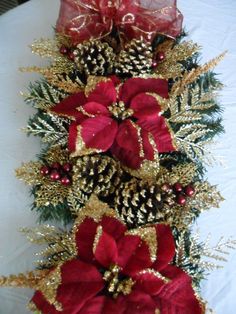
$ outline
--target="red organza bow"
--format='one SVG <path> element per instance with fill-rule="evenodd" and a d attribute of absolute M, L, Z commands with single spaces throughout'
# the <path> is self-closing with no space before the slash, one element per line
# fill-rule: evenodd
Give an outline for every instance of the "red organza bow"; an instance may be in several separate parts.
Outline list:
<path fill-rule="evenodd" d="M 142 37 L 151 42 L 155 35 L 158 33 L 174 38 L 180 34 L 182 27 L 183 16 L 176 6 L 176 0 L 148 0 L 144 1 L 140 0 L 61 0 L 61 5 L 60 14 L 57 23 L 56 31 L 70 36 L 74 44 L 93 38 L 100 38 L 109 34 L 114 26 L 118 29 L 120 34 L 124 39 L 129 40 L 136 38 Z"/>

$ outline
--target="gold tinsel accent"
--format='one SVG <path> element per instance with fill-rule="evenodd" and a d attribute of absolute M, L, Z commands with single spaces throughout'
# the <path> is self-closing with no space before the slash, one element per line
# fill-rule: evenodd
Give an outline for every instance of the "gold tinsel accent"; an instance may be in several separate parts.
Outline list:
<path fill-rule="evenodd" d="M 61 311 L 63 310 L 62 305 L 56 300 L 58 287 L 61 283 L 61 265 L 59 264 L 54 270 L 48 273 L 47 277 L 46 277 L 38 283 L 37 288 L 37 290 L 40 290 L 46 299 L 49 303 L 55 306 L 56 310 Z"/>
<path fill-rule="evenodd" d="M 156 72 L 162 74 L 164 78 L 168 79 L 170 78 L 174 79 L 174 78 L 182 76 L 183 67 L 180 62 L 188 59 L 200 49 L 200 47 L 196 44 L 190 41 L 188 42 L 184 42 L 173 46 L 173 41 L 171 40 L 167 40 L 163 43 L 157 46 L 157 53 L 160 52 L 164 52 L 165 56 L 165 58 L 158 66 Z"/>
<path fill-rule="evenodd" d="M 129 295 L 132 291 L 132 287 L 133 287 L 135 283 L 136 282 L 131 279 L 133 278 L 128 278 L 121 280 L 119 280 L 119 277 L 120 267 L 116 265 L 112 265 L 109 270 L 104 273 L 103 279 L 108 283 L 108 287 L 107 288 L 109 293 L 112 293 L 113 297 L 116 298 L 117 298 L 120 293 L 124 294 L 125 295 Z"/>
<path fill-rule="evenodd" d="M 104 215 L 110 217 L 116 218 L 122 222 L 121 218 L 119 216 L 115 210 L 111 208 L 105 203 L 101 201 L 94 195 L 92 195 L 88 201 L 83 208 L 82 208 L 75 221 L 74 230 L 74 235 L 78 227 L 83 221 L 84 219 L 88 217 L 96 221 L 97 222 L 99 222 Z"/>
<path fill-rule="evenodd" d="M 172 281 L 169 278 L 165 277 L 162 275 L 157 271 L 153 269 L 146 269 L 139 272 L 140 276 L 142 274 L 151 274 L 155 276 L 159 279 L 160 279 L 166 284 L 170 283 Z"/>

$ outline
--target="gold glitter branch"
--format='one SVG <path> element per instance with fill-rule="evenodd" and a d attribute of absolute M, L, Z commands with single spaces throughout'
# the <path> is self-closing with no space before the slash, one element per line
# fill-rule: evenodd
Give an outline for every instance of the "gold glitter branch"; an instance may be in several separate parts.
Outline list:
<path fill-rule="evenodd" d="M 39 162 L 34 162 L 32 161 L 28 163 L 23 163 L 22 166 L 15 171 L 16 175 L 17 178 L 24 181 L 27 184 L 33 186 L 31 185 L 36 185 L 44 183 L 43 182 L 43 178 L 41 174 L 40 173 L 40 169 L 42 166 L 43 165 Z"/>
<path fill-rule="evenodd" d="M 171 91 L 171 95 L 173 96 L 181 95 L 184 91 L 186 87 L 186 85 L 188 85 L 194 82 L 200 76 L 206 73 L 217 65 L 218 65 L 219 62 L 223 60 L 227 52 L 228 51 L 224 52 L 217 57 L 211 60 L 207 63 L 202 66 L 197 67 L 197 68 L 192 70 L 189 72 L 186 71 L 183 76 L 182 79 L 177 81 L 173 86 Z"/>
<path fill-rule="evenodd" d="M 167 40 L 162 44 L 158 45 L 157 52 L 164 52 L 165 54 L 165 58 L 163 62 L 158 65 L 157 69 L 157 73 L 160 73 L 165 79 L 173 78 L 171 79 L 182 76 L 183 67 L 180 62 L 186 60 L 196 53 L 200 48 L 198 45 L 190 41 L 188 42 L 184 42 L 173 47 L 173 41 L 171 40 Z"/>
<path fill-rule="evenodd" d="M 0 277 L 0 286 L 5 287 L 13 287 L 28 288 L 35 289 L 40 281 L 45 278 L 49 274 L 49 270 L 40 270 L 36 271 L 32 271 L 25 274 L 13 275 L 8 276 L 10 277 Z"/>

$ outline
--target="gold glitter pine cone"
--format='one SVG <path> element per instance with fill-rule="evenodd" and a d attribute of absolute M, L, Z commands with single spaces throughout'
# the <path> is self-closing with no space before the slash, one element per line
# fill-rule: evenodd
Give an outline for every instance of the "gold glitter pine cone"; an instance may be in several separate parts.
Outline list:
<path fill-rule="evenodd" d="M 131 181 L 124 183 L 116 190 L 116 194 L 114 202 L 114 206 L 117 211 L 124 221 L 125 221 L 129 228 L 134 228 L 150 223 L 158 222 L 163 220 L 165 216 L 165 204 L 173 202 L 172 198 L 173 196 L 163 191 L 160 186 L 137 180 L 138 179 L 132 179 Z"/>
<path fill-rule="evenodd" d="M 144 74 L 148 73 L 151 69 L 153 60 L 153 55 L 152 48 L 151 44 L 145 42 L 141 39 L 134 39 L 126 45 L 125 49 L 121 51 L 117 58 L 116 62 L 115 67 L 116 74 L 121 75 L 136 76 L 134 75 Z"/>
<path fill-rule="evenodd" d="M 115 59 L 115 54 L 112 47 L 110 47 L 108 43 L 97 40 L 91 40 L 84 43 L 78 44 L 76 49 L 74 51 L 75 58 L 75 62 L 79 70 L 84 71 L 87 76 L 92 75 L 107 75 L 112 73 Z"/>
<path fill-rule="evenodd" d="M 119 165 L 116 161 L 111 158 L 107 156 L 96 155 L 94 156 L 86 156 L 79 158 L 74 166 L 73 171 L 74 171 L 73 178 L 73 189 L 82 193 L 86 196 L 89 196 L 94 193 L 99 196 L 106 197 L 114 193 L 117 187 L 122 181 L 123 172 Z"/>

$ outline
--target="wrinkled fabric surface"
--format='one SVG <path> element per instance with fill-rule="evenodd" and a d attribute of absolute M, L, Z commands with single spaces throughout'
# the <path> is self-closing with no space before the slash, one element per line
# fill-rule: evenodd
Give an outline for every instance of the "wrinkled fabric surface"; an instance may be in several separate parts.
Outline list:
<path fill-rule="evenodd" d="M 31 54 L 27 46 L 35 39 L 42 37 L 51 37 L 53 33 L 52 26 L 55 25 L 59 10 L 59 0 L 31 0 L 30 2 L 15 9 L 0 17 L 0 153 L 0 274 L 4 275 L 21 272 L 32 269 L 35 258 L 32 254 L 38 250 L 34 245 L 30 245 L 24 237 L 17 231 L 23 226 L 35 226 L 36 215 L 30 211 L 31 200 L 26 186 L 14 178 L 14 169 L 24 161 L 33 160 L 41 148 L 38 139 L 33 137 L 27 138 L 24 133 L 20 133 L 20 128 L 25 126 L 28 118 L 33 112 L 32 108 L 24 104 L 19 92 L 26 91 L 30 81 L 36 80 L 39 76 L 32 74 L 23 74 L 18 72 L 19 66 L 42 65 L 45 61 Z M 219 188 L 226 200 L 222 204 L 220 209 L 215 209 L 203 214 L 197 223 L 195 229 L 200 229 L 202 240 L 211 232 L 213 246 L 222 235 L 228 237 L 232 235 L 236 240 L 236 192 L 236 165 L 235 161 L 236 145 L 236 125 L 235 121 L 236 113 L 236 4 L 235 0 L 213 0 L 209 1 L 201 0 L 179 0 L 179 8 L 185 16 L 184 24 L 189 32 L 190 38 L 199 43 L 203 48 L 202 61 L 207 61 L 227 49 L 229 52 L 226 58 L 216 69 L 225 85 L 220 98 L 225 108 L 224 119 L 226 134 L 221 137 L 217 148 L 212 149 L 214 154 L 224 161 L 224 167 L 216 165 L 209 169 L 208 176 L 209 181 L 214 184 L 219 184 Z M 217 314 L 235 314 L 236 296 L 236 272 L 235 268 L 236 251 L 229 256 L 229 261 L 222 270 L 214 271 L 202 285 L 203 296 L 209 301 L 210 306 L 214 308 Z M 6 289 L 0 289 L 0 314 L 29 314 L 25 307 L 33 292 L 29 290 Z"/>

